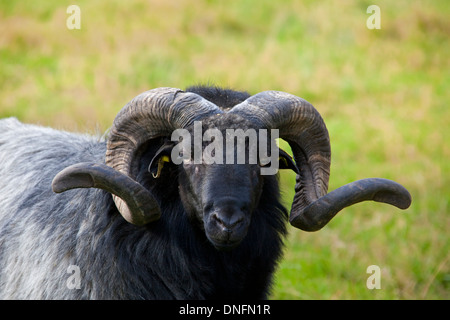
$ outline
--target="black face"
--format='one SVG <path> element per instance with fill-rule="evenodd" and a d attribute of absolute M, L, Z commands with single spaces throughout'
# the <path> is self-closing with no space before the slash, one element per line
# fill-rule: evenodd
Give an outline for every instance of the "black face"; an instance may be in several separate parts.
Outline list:
<path fill-rule="evenodd" d="M 251 129 L 251 123 L 234 115 L 219 115 L 211 119 L 204 120 L 201 125 L 202 136 L 200 142 L 200 148 L 196 149 L 195 129 L 201 129 L 195 126 L 189 130 L 190 149 L 187 153 L 183 148 L 182 154 L 187 158 L 178 165 L 179 175 L 179 193 L 184 207 L 191 221 L 202 229 L 210 242 L 219 250 L 229 250 L 239 245 L 246 236 L 252 220 L 252 214 L 258 206 L 264 183 L 264 175 L 261 174 L 263 166 L 259 158 L 255 162 L 250 159 L 250 145 L 259 145 L 259 135 L 257 141 L 250 142 L 250 139 L 235 139 L 233 147 L 229 148 L 226 141 L 227 129 Z M 162 166 L 160 160 L 164 159 L 173 161 L 172 153 L 177 147 L 170 143 L 160 148 L 151 162 L 149 169 L 153 176 L 157 177 Z M 290 168 L 296 170 L 295 165 L 289 155 L 279 149 L 280 159 L 276 157 L 271 161 L 277 161 L 279 169 Z M 215 138 L 205 137 L 208 129 L 217 129 Z M 244 161 L 237 159 L 241 154 L 244 149 Z M 208 160 L 210 155 L 215 161 Z M 269 151 L 271 142 L 268 142 Z M 264 166 L 271 165 L 266 162 Z M 221 138 L 216 140 L 219 134 Z M 196 155 L 200 150 L 200 156 Z"/>
<path fill-rule="evenodd" d="M 192 133 L 190 159 L 180 164 L 180 195 L 185 208 L 191 219 L 203 229 L 207 238 L 217 249 L 224 250 L 231 249 L 239 245 L 246 235 L 250 225 L 252 213 L 259 201 L 263 181 L 258 164 L 251 164 L 247 161 L 243 164 L 237 164 L 236 158 L 237 144 L 231 149 L 227 149 L 225 140 L 226 134 L 226 129 L 247 126 L 247 123 L 242 123 L 243 119 L 230 119 L 231 126 L 227 125 L 227 116 L 221 115 L 202 122 L 202 135 L 209 129 L 217 130 L 216 134 L 220 135 L 220 139 L 216 136 L 201 142 L 201 162 L 195 154 L 198 141 L 194 139 L 194 134 L 198 132 L 199 126 L 195 127 L 189 132 Z M 227 152 L 233 155 L 232 163 L 227 162 Z M 214 161 L 205 159 L 210 155 L 215 156 Z M 246 150 L 248 153 L 248 145 L 244 141 Z M 219 139 L 221 143 L 215 145 L 211 142 L 219 142 Z"/>
<path fill-rule="evenodd" d="M 180 192 L 187 211 L 204 229 L 206 236 L 217 249 L 231 249 L 235 247 L 243 240 L 247 233 L 251 220 L 252 213 L 258 203 L 262 188 L 263 179 L 259 174 L 259 165 L 249 165 L 213 164 L 209 165 L 195 164 L 183 164 L 183 170 L 189 183 L 186 187 L 180 187 Z"/>

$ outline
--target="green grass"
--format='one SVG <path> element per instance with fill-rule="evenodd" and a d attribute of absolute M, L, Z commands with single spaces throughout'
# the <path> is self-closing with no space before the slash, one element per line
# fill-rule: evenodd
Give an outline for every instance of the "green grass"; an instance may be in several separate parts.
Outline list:
<path fill-rule="evenodd" d="M 122 106 L 141 91 L 160 86 L 185 87 L 192 84 L 209 83 L 246 90 L 252 93 L 270 89 L 286 91 L 300 96 L 311 102 L 321 113 L 329 129 L 333 151 L 330 184 L 330 191 L 357 178 L 382 177 L 393 179 L 405 185 L 413 195 L 413 205 L 405 212 L 378 203 L 365 203 L 346 209 L 321 231 L 309 234 L 290 227 L 285 254 L 277 272 L 272 299 L 450 299 L 450 243 L 448 233 L 450 225 L 450 109 L 450 59 L 449 25 L 450 6 L 447 1 L 347 1 L 338 3 L 330 1 L 199 1 L 106 1 L 76 1 L 81 9 L 81 30 L 68 30 L 66 9 L 73 1 L 0 1 L 0 117 L 15 116 L 21 120 L 68 130 L 89 131 L 106 130 Z M 381 30 L 366 29 L 367 7 L 375 3 L 381 8 Z M 378 265 L 381 269 L 381 290 L 366 289 L 368 265 Z M 286 205 L 292 200 L 294 180 L 293 173 L 282 172 L 281 178 Z"/>

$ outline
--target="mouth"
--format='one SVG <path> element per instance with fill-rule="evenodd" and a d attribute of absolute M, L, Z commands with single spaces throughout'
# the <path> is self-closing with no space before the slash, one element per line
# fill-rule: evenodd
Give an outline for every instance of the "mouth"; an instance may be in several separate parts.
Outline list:
<path fill-rule="evenodd" d="M 215 248 L 220 251 L 230 251 L 234 249 L 239 246 L 239 244 L 243 241 L 241 240 L 237 240 L 233 241 L 227 240 L 226 241 L 210 238 L 212 237 L 207 236 L 208 239 Z"/>

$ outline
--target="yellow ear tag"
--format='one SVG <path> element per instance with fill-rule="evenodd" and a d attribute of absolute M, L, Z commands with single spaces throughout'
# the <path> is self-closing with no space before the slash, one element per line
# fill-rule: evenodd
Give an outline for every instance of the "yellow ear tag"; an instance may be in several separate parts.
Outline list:
<path fill-rule="evenodd" d="M 169 156 L 165 155 L 162 155 L 158 160 L 158 165 L 157 172 L 156 174 L 152 173 L 153 178 L 159 178 L 164 165 L 164 162 L 169 162 L 170 160 Z"/>

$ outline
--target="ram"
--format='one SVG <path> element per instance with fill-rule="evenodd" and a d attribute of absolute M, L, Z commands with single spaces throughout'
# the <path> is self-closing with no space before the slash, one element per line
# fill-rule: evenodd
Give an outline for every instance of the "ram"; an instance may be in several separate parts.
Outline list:
<path fill-rule="evenodd" d="M 267 91 L 251 96 L 244 92 L 198 86 L 182 90 L 171 88 L 158 88 L 142 93 L 133 99 L 118 113 L 108 134 L 104 138 L 65 132 L 21 123 L 13 118 L 0 120 L 0 298 L 29 299 L 198 299 L 221 298 L 267 298 L 273 274 L 281 257 L 287 219 L 293 227 L 308 231 L 320 230 L 343 208 L 364 200 L 385 202 L 405 210 L 410 204 L 411 198 L 407 190 L 396 182 L 377 178 L 359 180 L 327 193 L 330 164 L 330 142 L 325 124 L 317 110 L 305 100 L 283 92 Z M 237 131 L 273 132 L 290 144 L 294 158 L 272 146 L 273 136 L 264 139 L 258 134 L 257 146 L 271 149 L 271 158 L 263 157 L 257 150 L 257 161 L 249 161 L 253 144 L 246 138 L 221 154 L 226 161 L 219 163 L 202 161 L 206 154 L 217 157 L 220 152 L 216 139 L 221 133 L 225 138 L 229 129 Z M 268 166 L 294 170 L 296 174 L 295 194 L 290 213 L 281 205 L 277 175 L 261 173 Z M 172 139 L 176 129 L 193 135 L 190 148 L 179 148 L 184 139 Z M 198 140 L 194 135 L 194 125 L 201 126 L 202 132 L 215 129 L 216 138 Z M 247 151 L 246 163 L 230 162 L 230 152 Z M 194 153 L 200 149 L 203 158 L 195 159 Z"/>

